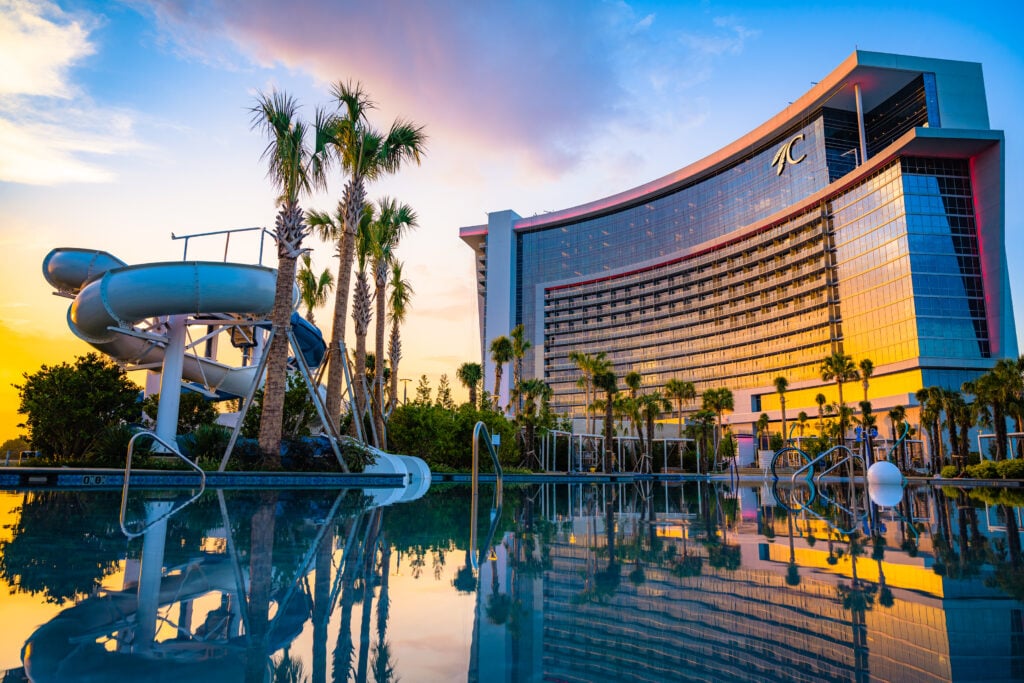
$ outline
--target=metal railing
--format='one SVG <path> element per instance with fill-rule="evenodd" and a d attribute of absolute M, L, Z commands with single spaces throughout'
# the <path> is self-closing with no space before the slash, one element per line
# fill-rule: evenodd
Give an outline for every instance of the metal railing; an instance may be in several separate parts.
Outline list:
<path fill-rule="evenodd" d="M 474 572 L 479 569 L 479 558 L 477 552 L 477 524 L 479 509 L 479 445 L 482 437 L 493 462 L 496 478 L 494 495 L 490 515 L 490 527 L 486 543 L 485 550 L 491 545 L 500 515 L 503 497 L 502 491 L 503 471 L 493 444 L 493 440 L 485 424 L 481 421 L 476 423 L 473 435 L 472 462 L 471 520 L 469 557 Z"/>
<path fill-rule="evenodd" d="M 130 540 L 143 535 L 149 527 L 173 515 L 199 498 L 205 490 L 206 480 L 206 475 L 202 468 L 185 456 L 174 446 L 161 439 L 154 431 L 141 431 L 132 436 L 128 445 L 121 502 L 119 514 L 119 524 L 122 531 Z M 139 439 L 145 437 L 151 438 L 185 463 L 199 474 L 199 491 L 185 502 L 172 508 L 157 518 L 149 521 L 138 531 L 129 531 L 125 522 L 129 487 L 135 443 Z"/>

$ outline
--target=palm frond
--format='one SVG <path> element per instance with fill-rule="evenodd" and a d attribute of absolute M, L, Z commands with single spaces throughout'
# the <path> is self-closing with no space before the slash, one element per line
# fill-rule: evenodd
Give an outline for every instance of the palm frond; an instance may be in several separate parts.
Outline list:
<path fill-rule="evenodd" d="M 320 168 L 315 168 L 306 141 L 308 126 L 298 118 L 298 105 L 295 98 L 283 92 L 274 90 L 269 93 L 257 93 L 255 105 L 250 108 L 252 128 L 266 135 L 269 140 L 260 158 L 268 163 L 268 176 L 282 191 L 278 201 L 281 205 L 296 201 L 298 196 L 324 186 L 325 176 Z"/>
<path fill-rule="evenodd" d="M 390 317 L 393 322 L 404 322 L 414 291 L 410 281 L 403 277 L 403 262 L 395 261 L 391 267 L 389 306 L 390 312 Z"/>

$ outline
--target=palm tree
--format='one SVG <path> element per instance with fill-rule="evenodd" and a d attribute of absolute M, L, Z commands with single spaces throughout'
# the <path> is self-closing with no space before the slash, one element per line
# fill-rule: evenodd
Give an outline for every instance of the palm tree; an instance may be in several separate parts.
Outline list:
<path fill-rule="evenodd" d="M 864 401 L 868 401 L 869 378 L 873 375 L 874 367 L 872 360 L 866 358 L 860 361 L 859 366 L 861 379 L 864 392 Z"/>
<path fill-rule="evenodd" d="M 594 378 L 598 373 L 610 370 L 611 365 L 605 352 L 599 352 L 596 356 L 574 351 L 569 353 L 569 360 L 576 364 L 582 373 L 576 385 L 584 389 L 585 433 L 592 433 L 592 425 L 589 409 L 594 401 Z"/>
<path fill-rule="evenodd" d="M 818 407 L 818 419 L 819 437 L 824 437 L 824 408 L 827 402 L 826 396 L 822 393 L 818 393 L 815 397 L 815 402 Z"/>
<path fill-rule="evenodd" d="M 834 381 L 837 386 L 839 400 L 840 430 L 840 441 L 845 438 L 846 428 L 846 417 L 845 404 L 843 396 L 843 383 L 857 378 L 857 370 L 850 356 L 837 352 L 835 352 L 823 360 L 820 369 L 821 379 L 826 382 Z"/>
<path fill-rule="evenodd" d="M 398 171 L 407 161 L 418 163 L 425 150 L 426 137 L 422 127 L 400 119 L 393 122 L 386 134 L 369 125 L 367 114 L 376 106 L 358 82 L 338 83 L 331 89 L 341 113 L 317 111 L 317 152 L 330 152 L 326 158 L 339 164 L 347 178 L 342 202 L 343 230 L 338 240 L 339 265 L 331 339 L 337 349 L 330 357 L 327 394 L 329 415 L 336 420 L 340 420 L 344 355 L 337 352 L 345 336 L 347 308 L 356 237 L 364 208 L 367 182 Z"/>
<path fill-rule="evenodd" d="M 532 343 L 525 338 L 525 328 L 521 323 L 513 328 L 510 334 L 512 345 L 513 377 L 513 386 L 518 387 L 522 381 L 522 363 L 527 351 L 532 347 Z M 514 405 L 514 415 L 518 417 L 521 407 L 521 401 L 517 400 Z"/>
<path fill-rule="evenodd" d="M 871 430 L 876 426 L 876 419 L 872 413 L 872 407 L 869 401 L 862 401 L 858 403 L 861 410 L 861 418 L 853 418 L 861 427 L 861 432 L 865 447 L 865 452 L 870 455 L 866 457 L 866 461 L 869 465 L 873 462 L 871 434 Z"/>
<path fill-rule="evenodd" d="M 382 198 L 378 203 L 377 219 L 371 225 L 372 234 L 371 251 L 375 281 L 374 295 L 376 306 L 375 354 L 378 359 L 384 359 L 384 341 L 386 325 L 387 281 L 392 267 L 396 259 L 395 252 L 402 237 L 411 229 L 418 226 L 417 214 L 407 205 L 390 198 Z M 384 373 L 376 373 L 373 407 L 379 435 L 384 435 L 383 405 Z"/>
<path fill-rule="evenodd" d="M 500 390 L 503 373 L 503 366 L 513 359 L 513 344 L 509 337 L 503 335 L 492 340 L 490 347 L 491 357 L 495 365 L 495 380 L 493 397 L 495 410 L 500 412 Z"/>
<path fill-rule="evenodd" d="M 654 423 L 661 416 L 664 411 L 671 409 L 671 402 L 658 391 L 655 391 L 638 397 L 640 413 L 646 425 L 647 439 L 646 453 L 649 458 L 653 458 Z"/>
<path fill-rule="evenodd" d="M 786 407 L 785 393 L 788 387 L 788 379 L 783 376 L 779 376 L 774 379 L 774 385 L 778 394 L 780 403 L 782 424 L 781 422 L 783 445 L 788 445 L 789 437 L 787 430 Z"/>
<path fill-rule="evenodd" d="M 961 452 L 957 428 L 959 415 L 966 410 L 966 403 L 959 392 L 942 389 L 942 404 L 946 420 L 946 426 L 950 447 L 950 454 L 954 464 L 959 464 L 964 467 L 967 463 L 967 452 Z M 962 457 L 962 465 L 957 461 Z"/>
<path fill-rule="evenodd" d="M 457 379 L 467 388 L 469 395 L 469 403 L 476 409 L 477 387 L 482 378 L 482 367 L 479 363 L 465 362 L 457 369 L 456 374 Z"/>
<path fill-rule="evenodd" d="M 901 405 L 897 405 L 888 411 L 888 417 L 890 422 L 892 443 L 895 447 L 897 440 L 897 427 L 902 425 L 906 417 L 906 408 Z M 902 468 L 905 464 L 902 458 L 893 453 L 893 456 L 898 459 L 898 463 Z M 905 444 L 900 451 L 905 453 Z"/>
<path fill-rule="evenodd" d="M 715 444 L 715 464 L 717 467 L 717 456 L 719 443 L 722 437 L 723 427 L 723 413 L 727 410 L 732 411 L 734 408 L 734 398 L 732 392 L 727 388 L 713 388 L 705 390 L 702 396 L 702 407 L 715 413 L 717 417 L 717 430 Z"/>
<path fill-rule="evenodd" d="M 805 431 L 806 424 L 809 419 L 809 417 L 806 412 L 802 411 L 797 415 L 797 421 L 798 427 L 800 434 L 800 439 L 803 439 Z"/>
<path fill-rule="evenodd" d="M 759 450 L 764 444 L 765 437 L 767 433 L 770 422 L 770 419 L 767 413 L 761 413 L 756 423 L 756 432 L 758 436 L 758 446 Z"/>
<path fill-rule="evenodd" d="M 638 445 L 637 457 L 645 451 L 645 442 L 643 430 L 641 426 L 642 422 L 641 405 L 640 398 L 620 394 L 615 397 L 614 412 L 619 418 L 619 427 L 627 435 L 631 433 L 625 426 L 625 420 L 629 420 L 630 427 L 636 434 Z M 603 410 L 604 406 L 603 402 L 599 400 L 595 402 L 595 408 Z"/>
<path fill-rule="evenodd" d="M 324 305 L 333 286 L 333 276 L 327 268 L 318 276 L 313 272 L 309 252 L 302 256 L 302 266 L 297 273 L 296 280 L 300 290 L 300 300 L 307 310 L 305 319 L 315 325 L 314 308 Z"/>
<path fill-rule="evenodd" d="M 914 396 L 921 403 L 920 414 L 921 426 L 927 431 L 929 437 L 930 453 L 930 467 L 937 472 L 943 459 L 941 433 L 939 427 L 942 408 L 942 389 L 936 386 L 919 389 Z"/>
<path fill-rule="evenodd" d="M 524 426 L 524 440 L 525 444 L 524 453 L 527 467 L 540 466 L 540 461 L 536 454 L 536 427 L 547 411 L 547 404 L 553 393 L 551 387 L 540 379 L 532 378 L 519 383 L 518 394 L 523 397 L 523 407 L 519 417 Z"/>
<path fill-rule="evenodd" d="M 605 392 L 606 396 L 605 401 L 604 439 L 605 445 L 603 464 L 603 470 L 606 472 L 610 471 L 610 462 L 614 458 L 612 450 L 613 430 L 613 407 L 615 394 L 618 393 L 617 380 L 615 373 L 610 370 L 602 370 L 594 375 L 593 382 L 595 387 Z"/>
<path fill-rule="evenodd" d="M 671 379 L 666 384 L 665 389 L 667 398 L 677 401 L 678 425 L 678 438 L 682 438 L 683 420 L 682 405 L 683 401 L 690 401 L 696 398 L 696 392 L 694 383 L 677 379 Z"/>
<path fill-rule="evenodd" d="M 625 411 L 630 418 L 634 430 L 637 434 L 639 439 L 641 452 L 646 452 L 642 423 L 642 402 L 638 400 L 638 393 L 642 383 L 642 377 L 640 373 L 636 371 L 630 371 L 624 376 L 623 381 L 629 389 L 628 403 L 624 405 Z"/>
<path fill-rule="evenodd" d="M 391 411 L 397 403 L 398 389 L 398 365 L 401 359 L 400 326 L 405 320 L 414 291 L 410 282 L 403 277 L 403 266 L 401 262 L 395 261 L 391 267 L 390 287 L 388 300 L 389 306 L 389 315 L 391 322 L 391 330 L 389 338 L 389 361 L 391 369 L 390 384 Z"/>
<path fill-rule="evenodd" d="M 306 144 L 307 125 L 297 118 L 298 103 L 291 96 L 274 90 L 270 94 L 258 93 L 255 106 L 250 109 L 252 127 L 268 135 L 269 141 L 261 157 L 268 162 L 268 176 L 280 191 L 278 201 L 280 207 L 275 222 L 275 236 L 278 247 L 278 271 L 271 320 L 274 336 L 267 357 L 266 375 L 259 435 L 259 447 L 269 466 L 279 466 L 289 345 L 288 334 L 292 310 L 297 257 L 302 253 L 302 242 L 308 230 L 303 212 L 298 203 L 299 196 L 323 186 L 322 170 Z"/>
<path fill-rule="evenodd" d="M 623 380 L 627 387 L 629 388 L 631 397 L 636 398 L 642 383 L 642 377 L 640 373 L 635 371 L 630 371 L 624 376 Z"/>

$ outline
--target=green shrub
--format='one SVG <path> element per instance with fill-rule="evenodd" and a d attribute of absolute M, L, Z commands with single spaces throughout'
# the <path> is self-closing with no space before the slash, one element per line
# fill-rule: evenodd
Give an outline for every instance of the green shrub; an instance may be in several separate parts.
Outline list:
<path fill-rule="evenodd" d="M 967 475 L 973 478 L 986 479 L 992 479 L 999 478 L 1000 474 L 995 462 L 987 460 L 975 465 L 969 465 L 966 469 Z"/>
<path fill-rule="evenodd" d="M 206 460 L 215 460 L 219 462 L 225 451 L 232 431 L 223 426 L 215 424 L 199 425 L 192 433 L 178 438 L 179 446 L 184 454 L 195 461 Z"/>
<path fill-rule="evenodd" d="M 941 469 L 940 476 L 948 479 L 958 477 L 959 471 L 957 467 L 953 465 L 946 465 Z"/>
<path fill-rule="evenodd" d="M 996 463 L 996 468 L 1002 478 L 1009 479 L 1024 479 L 1024 460 L 1020 459 L 1012 459 Z"/>
<path fill-rule="evenodd" d="M 82 459 L 71 461 L 67 464 L 89 467 L 101 467 L 124 468 L 126 463 L 128 444 L 137 430 L 123 424 L 111 426 L 104 430 L 96 440 Z M 143 456 L 151 450 L 154 441 L 141 436 L 135 443 L 134 457 Z"/>
<path fill-rule="evenodd" d="M 498 449 L 499 460 L 504 468 L 519 464 L 521 457 L 515 436 L 516 432 L 515 426 L 503 416 L 491 410 L 477 410 L 467 403 L 453 411 L 435 405 L 410 403 L 399 407 L 392 413 L 388 426 L 389 451 L 402 454 L 420 457 L 435 471 L 446 471 L 440 468 L 451 468 L 447 471 L 470 471 L 472 462 L 473 431 L 477 421 L 483 421 L 491 434 L 500 434 L 501 444 Z M 482 447 L 480 455 L 480 470 L 485 473 L 494 469 L 486 452 Z"/>

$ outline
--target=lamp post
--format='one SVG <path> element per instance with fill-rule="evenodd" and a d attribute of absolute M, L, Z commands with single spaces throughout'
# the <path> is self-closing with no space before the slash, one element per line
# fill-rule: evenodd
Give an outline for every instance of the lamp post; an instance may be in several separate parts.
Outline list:
<path fill-rule="evenodd" d="M 407 397 L 407 391 L 408 383 L 412 380 L 409 378 L 400 378 L 399 381 L 403 383 L 403 405 L 407 405 L 408 402 Z"/>

